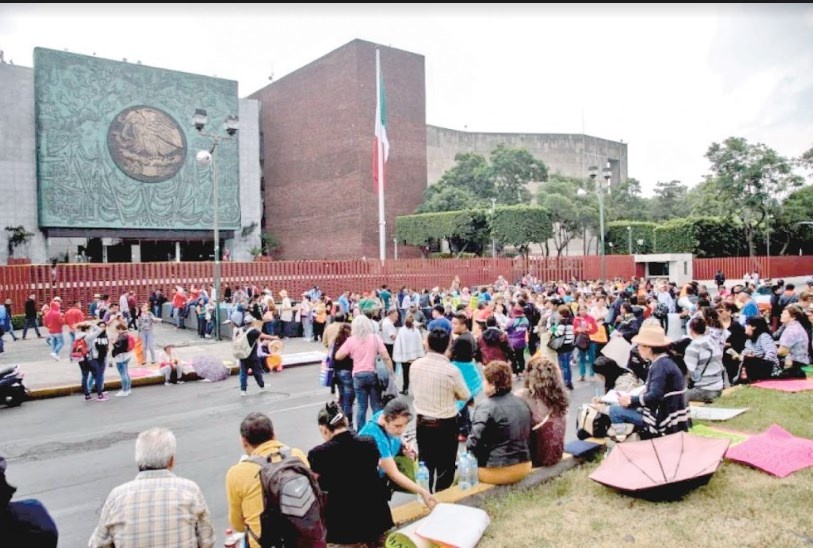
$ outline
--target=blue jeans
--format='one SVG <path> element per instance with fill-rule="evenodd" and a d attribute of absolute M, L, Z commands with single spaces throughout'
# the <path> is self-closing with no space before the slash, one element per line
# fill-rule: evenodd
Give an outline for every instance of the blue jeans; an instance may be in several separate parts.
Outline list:
<path fill-rule="evenodd" d="M 91 360 L 84 360 L 79 362 L 81 373 L 81 379 L 84 395 L 88 397 L 94 386 L 99 397 L 103 394 L 104 380 L 103 382 L 104 366 L 99 364 L 98 360 L 93 359 Z"/>
<path fill-rule="evenodd" d="M 357 431 L 361 431 L 366 421 L 366 416 L 368 401 L 373 413 L 382 409 L 380 397 L 380 389 L 378 385 L 378 378 L 375 372 L 366 371 L 353 375 L 353 384 L 356 397 L 356 421 Z"/>
<path fill-rule="evenodd" d="M 130 392 L 132 384 L 128 369 L 129 361 L 129 357 L 125 360 L 121 361 L 116 361 L 116 366 L 121 379 L 121 390 L 125 392 Z"/>
<path fill-rule="evenodd" d="M 33 328 L 38 338 L 42 336 L 39 331 L 37 322 L 36 318 L 25 318 L 22 334 L 23 340 L 26 336 L 28 328 Z"/>
<path fill-rule="evenodd" d="M 348 420 L 351 429 L 353 426 L 353 406 L 355 399 L 355 394 L 353 376 L 351 370 L 337 370 L 335 373 L 338 380 L 337 384 L 342 412 Z"/>
<path fill-rule="evenodd" d="M 313 321 L 310 319 L 302 319 L 301 321 L 303 328 L 303 337 L 306 339 L 313 339 Z"/>
<path fill-rule="evenodd" d="M 564 381 L 566 385 L 572 385 L 572 381 L 571 366 L 570 364 L 572 356 L 572 351 L 562 353 L 558 353 L 558 360 L 560 368 L 562 372 Z"/>
<path fill-rule="evenodd" d="M 642 412 L 637 409 L 629 408 L 614 404 L 610 406 L 609 411 L 610 420 L 613 424 L 628 423 L 635 425 L 637 427 L 641 427 L 643 424 L 643 417 Z"/>
<path fill-rule="evenodd" d="M 143 351 L 143 356 L 146 363 L 148 351 L 151 358 L 150 363 L 156 363 L 155 346 L 155 336 L 154 332 L 150 330 L 151 331 L 143 331 L 139 334 L 142 341 Z"/>
<path fill-rule="evenodd" d="M 579 371 L 580 377 L 584 377 L 589 370 L 589 376 L 594 376 L 593 363 L 594 364 L 597 347 L 596 343 L 591 343 L 586 351 L 579 350 Z"/>
<path fill-rule="evenodd" d="M 64 345 L 64 338 L 63 334 L 59 333 L 52 333 L 50 336 L 50 341 L 52 353 L 58 355 Z"/>
<path fill-rule="evenodd" d="M 251 369 L 254 378 L 260 388 L 264 388 L 263 371 L 260 362 L 256 357 L 251 357 L 251 358 L 240 360 L 240 370 L 239 374 L 240 386 L 240 391 L 246 391 L 247 389 L 248 370 Z"/>

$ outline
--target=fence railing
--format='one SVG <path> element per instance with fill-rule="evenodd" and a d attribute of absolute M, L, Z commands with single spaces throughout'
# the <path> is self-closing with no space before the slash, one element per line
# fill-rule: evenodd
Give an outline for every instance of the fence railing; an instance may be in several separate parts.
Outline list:
<path fill-rule="evenodd" d="M 378 260 L 318 261 L 282 261 L 246 263 L 222 262 L 222 283 L 234 286 L 248 284 L 271 288 L 275 293 L 285 288 L 293 298 L 316 285 L 329 295 L 336 296 L 345 290 L 364 291 L 386 284 L 395 289 L 403 285 L 415 288 L 449 287 L 456 275 L 463 286 L 473 286 L 493 283 L 500 275 L 513 282 L 527 273 L 545 281 L 598 279 L 601 275 L 601 258 L 597 256 L 572 257 L 532 257 L 526 260 L 521 258 L 429 259 L 410 259 L 386 261 L 383 265 Z M 33 293 L 40 304 L 59 294 L 65 304 L 78 300 L 88 304 L 95 292 L 117 297 L 125 290 L 134 289 L 139 300 L 145 299 L 154 288 L 161 288 L 167 292 L 177 285 L 187 287 L 192 284 L 209 286 L 213 278 L 213 262 L 188 262 L 184 263 L 136 263 L 34 265 L 0 266 L 0 300 L 12 299 L 14 313 L 22 313 L 22 302 Z M 710 259 L 694 259 L 694 278 L 708 280 L 720 269 L 732 280 L 757 267 L 763 276 L 786 277 L 813 274 L 813 257 L 773 257 Z M 606 256 L 607 277 L 628 277 L 636 275 L 636 266 L 631 256 Z"/>

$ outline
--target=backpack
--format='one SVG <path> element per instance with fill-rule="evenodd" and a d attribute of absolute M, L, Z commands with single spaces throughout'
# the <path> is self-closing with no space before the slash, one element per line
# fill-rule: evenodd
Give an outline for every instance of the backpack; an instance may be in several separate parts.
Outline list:
<path fill-rule="evenodd" d="M 90 349 L 84 337 L 82 337 L 75 340 L 72 345 L 70 356 L 72 359 L 76 359 L 80 361 L 85 361 L 87 357 L 90 352 Z"/>
<path fill-rule="evenodd" d="M 669 308 L 667 304 L 663 303 L 658 303 L 655 310 L 653 312 L 653 316 L 658 319 L 664 319 L 668 317 L 669 312 Z"/>
<path fill-rule="evenodd" d="M 232 343 L 232 349 L 234 358 L 240 360 L 247 359 L 250 355 L 253 349 L 253 345 L 249 344 L 248 339 L 248 334 L 253 328 L 251 329 L 241 329 L 236 331 Z"/>
<path fill-rule="evenodd" d="M 128 337 L 127 344 L 127 352 L 131 352 L 135 350 L 136 346 L 137 343 L 136 338 L 132 333 L 128 333 L 127 336 Z"/>
<path fill-rule="evenodd" d="M 260 516 L 261 530 L 260 538 L 247 526 L 248 535 L 263 547 L 296 547 L 309 548 L 326 546 L 326 530 L 324 512 L 325 499 L 316 478 L 310 470 L 299 458 L 291 456 L 289 448 L 282 448 L 279 452 L 273 453 L 267 457 L 255 456 L 248 460 L 260 466 L 259 476 L 263 495 L 263 511 Z"/>

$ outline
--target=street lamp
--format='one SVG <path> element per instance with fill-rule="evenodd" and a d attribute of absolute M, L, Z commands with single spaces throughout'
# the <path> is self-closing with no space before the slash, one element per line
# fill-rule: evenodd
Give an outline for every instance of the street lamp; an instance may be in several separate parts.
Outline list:
<path fill-rule="evenodd" d="M 495 239 L 493 233 L 493 227 L 492 230 L 491 246 L 492 250 L 492 259 L 496 258 L 496 246 Z M 492 224 L 495 213 L 496 198 L 491 198 L 492 205 L 491 210 Z"/>
<path fill-rule="evenodd" d="M 627 227 L 628 237 L 628 253 L 631 257 L 632 253 L 632 227 L 628 225 Z"/>
<path fill-rule="evenodd" d="M 603 169 L 604 184 L 599 180 L 596 184 L 596 180 L 599 169 L 596 165 L 589 167 L 589 175 L 595 186 L 598 198 L 599 205 L 600 225 L 600 244 L 601 272 L 602 280 L 606 280 L 605 232 L 604 223 L 605 218 L 604 207 L 604 191 L 609 188 L 612 173 L 609 160 Z"/>
<path fill-rule="evenodd" d="M 213 234 L 214 240 L 213 244 L 214 254 L 214 293 L 211 297 L 214 301 L 214 314 L 215 336 L 216 340 L 221 340 L 220 317 L 221 272 L 220 255 L 219 222 L 219 191 L 216 165 L 214 154 L 218 146 L 223 139 L 232 139 L 238 130 L 238 117 L 231 115 L 227 116 L 224 122 L 225 135 L 204 132 L 207 122 L 207 111 L 203 109 L 196 109 L 192 118 L 192 122 L 199 135 L 212 139 L 212 145 L 210 150 L 201 150 L 196 155 L 196 160 L 199 166 L 204 167 L 211 166 L 213 190 Z"/>

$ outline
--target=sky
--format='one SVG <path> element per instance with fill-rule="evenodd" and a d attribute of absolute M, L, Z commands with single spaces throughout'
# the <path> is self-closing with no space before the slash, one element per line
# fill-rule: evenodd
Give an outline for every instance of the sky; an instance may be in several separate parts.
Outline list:
<path fill-rule="evenodd" d="M 237 80 L 243 97 L 357 38 L 425 55 L 427 124 L 474 132 L 583 133 L 628 143 L 629 175 L 641 181 L 645 196 L 651 193 L 658 181 L 678 180 L 692 187 L 710 172 L 704 155 L 710 144 L 734 135 L 765 144 L 787 157 L 796 157 L 813 146 L 813 4 L 679 6 L 477 4 L 341 4 L 190 4 L 0 4 L 0 50 L 17 65 L 33 66 L 33 48 L 38 46 L 130 62 Z"/>

